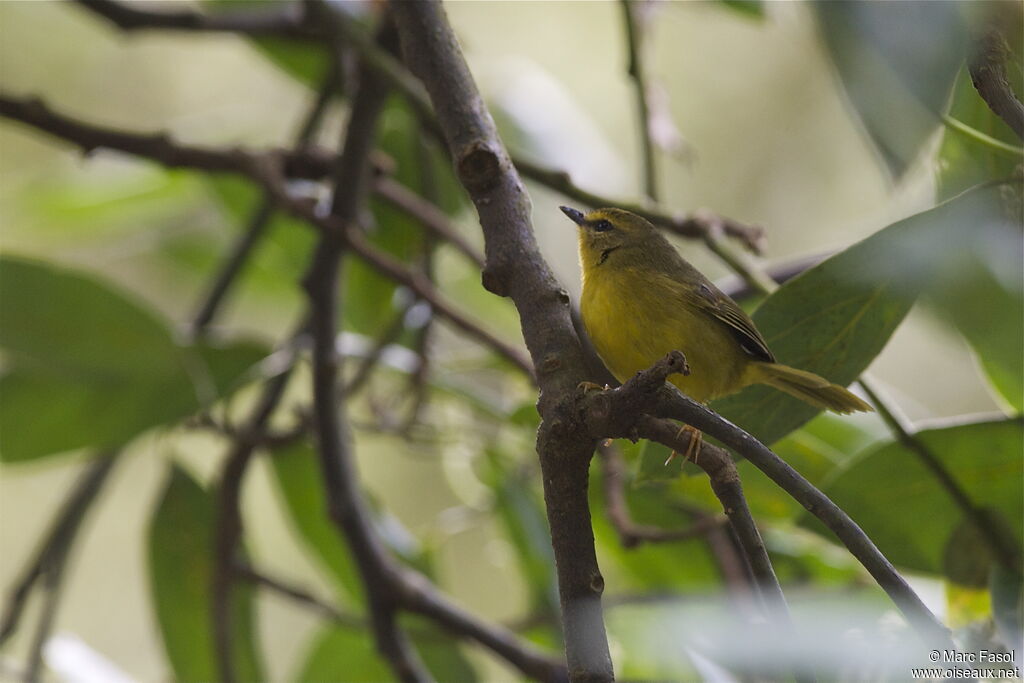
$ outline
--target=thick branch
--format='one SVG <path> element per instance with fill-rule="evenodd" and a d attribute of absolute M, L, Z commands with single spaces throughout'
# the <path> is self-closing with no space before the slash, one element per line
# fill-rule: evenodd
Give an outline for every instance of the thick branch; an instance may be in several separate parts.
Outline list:
<path fill-rule="evenodd" d="M 425 83 L 459 177 L 477 208 L 485 239 L 486 266 L 483 273 L 484 285 L 494 293 L 511 298 L 519 313 L 524 337 L 536 368 L 541 392 L 538 408 L 543 420 L 537 438 L 548 516 L 552 534 L 565 628 L 566 651 L 571 679 L 609 681 L 613 675 L 600 605 L 603 581 L 597 564 L 587 498 L 588 468 L 595 442 L 569 427 L 572 391 L 586 375 L 580 343 L 572 327 L 567 294 L 561 290 L 539 252 L 530 222 L 528 199 L 477 89 L 439 2 L 393 2 L 392 7 L 401 38 L 405 60 Z"/>

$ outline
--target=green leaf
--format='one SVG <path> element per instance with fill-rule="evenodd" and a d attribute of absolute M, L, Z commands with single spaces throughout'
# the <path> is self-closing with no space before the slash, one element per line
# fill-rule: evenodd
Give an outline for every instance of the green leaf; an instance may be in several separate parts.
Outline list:
<path fill-rule="evenodd" d="M 210 681 L 219 679 L 219 671 L 216 663 L 211 620 L 211 586 L 213 567 L 213 539 L 215 519 L 215 504 L 211 495 L 200 487 L 183 469 L 173 466 L 156 510 L 149 524 L 147 539 L 149 578 L 157 620 L 165 649 L 176 679 L 183 681 Z M 239 681 L 258 681 L 264 678 L 255 639 L 254 593 L 250 585 L 242 583 L 235 585 L 232 603 L 234 661 Z"/>
<path fill-rule="evenodd" d="M 912 0 L 891 3 L 853 0 L 844 2 L 821 2 L 812 4 L 825 45 L 852 106 L 891 175 L 898 180 L 918 155 L 929 137 L 940 124 L 940 118 L 967 47 L 967 29 L 959 3 Z"/>
<path fill-rule="evenodd" d="M 328 516 L 328 512 L 317 455 L 308 444 L 300 443 L 276 451 L 270 460 L 277 488 L 290 514 L 291 521 L 308 547 L 327 570 L 334 581 L 340 597 L 348 604 L 362 600 L 362 584 L 350 553 L 337 529 Z"/>
<path fill-rule="evenodd" d="M 247 39 L 255 48 L 274 65 L 297 80 L 312 88 L 319 88 L 323 81 L 330 63 L 331 55 L 325 43 L 314 41 L 299 41 L 268 37 Z M 203 0 L 203 9 L 215 14 L 250 11 L 258 13 L 269 12 L 290 6 L 294 10 L 301 10 L 296 3 L 289 0 Z M 342 4 L 332 2 L 324 5 L 331 6 Z"/>
<path fill-rule="evenodd" d="M 757 19 L 763 19 L 765 15 L 764 3 L 760 0 L 719 0 L 720 4 L 745 16 Z"/>
<path fill-rule="evenodd" d="M 989 584 L 989 589 L 991 596 L 993 618 L 997 632 L 1005 647 L 1011 649 L 1018 646 L 1024 639 L 1024 582 L 1019 574 L 1015 574 L 997 564 L 993 566 Z"/>
<path fill-rule="evenodd" d="M 460 683 L 473 683 L 480 680 L 475 668 L 463 653 L 458 641 L 438 629 L 435 621 L 414 615 L 406 615 L 401 620 L 401 624 L 406 628 L 426 667 L 437 681 L 456 681 Z"/>
<path fill-rule="evenodd" d="M 857 378 L 883 348 L 921 291 L 939 275 L 946 278 L 955 276 L 958 256 L 974 240 L 978 226 L 993 225 L 998 231 L 1006 230 L 999 187 L 986 187 L 968 192 L 939 206 L 893 224 L 785 283 L 757 309 L 752 317 L 780 362 L 818 374 L 844 387 Z M 766 443 L 772 443 L 808 421 L 819 410 L 766 386 L 755 386 L 712 404 L 713 408 Z M 996 318 L 991 325 L 1002 324 Z"/>
<path fill-rule="evenodd" d="M 301 682 L 319 682 L 342 681 L 354 683 L 375 683 L 395 680 L 392 671 L 381 658 L 376 651 L 369 628 L 351 628 L 340 626 L 326 626 L 321 628 L 312 640 L 300 672 L 293 680 Z"/>
<path fill-rule="evenodd" d="M 682 457 L 675 457 L 669 463 L 668 461 L 673 450 L 659 443 L 651 442 L 645 439 L 637 443 L 635 448 L 626 448 L 627 452 L 635 450 L 635 455 L 629 459 L 635 461 L 633 486 L 639 486 L 653 482 L 676 480 L 684 471 L 684 461 Z"/>
<path fill-rule="evenodd" d="M 991 181 L 1011 178 L 1022 161 L 1021 156 L 984 142 L 964 132 L 947 126 L 944 131 L 941 145 L 938 154 L 938 198 L 944 200 L 976 185 Z M 952 102 L 949 109 L 949 116 L 977 131 L 998 141 L 1017 147 L 1021 146 L 1021 141 L 1003 120 L 995 114 L 976 91 L 966 67 L 960 70 L 953 92 Z"/>
<path fill-rule="evenodd" d="M 248 343 L 178 347 L 166 323 L 121 291 L 89 274 L 19 257 L 0 256 L 0 290 L 4 299 L 0 311 L 0 343 L 10 366 L 0 379 L 0 430 L 3 446 L 0 459 L 11 463 L 83 447 L 111 447 L 123 444 L 149 428 L 179 420 L 233 390 L 242 376 L 268 352 L 260 344 Z"/>
<path fill-rule="evenodd" d="M 898 443 L 890 442 L 863 453 L 824 487 L 825 493 L 850 515 L 893 563 L 908 569 L 937 574 L 944 572 L 943 559 L 948 545 L 963 522 L 963 513 L 918 456 Z M 1020 458 L 1024 445 L 1024 423 L 1019 419 L 1000 419 L 922 430 L 914 436 L 928 448 L 972 500 L 993 510 L 1011 526 L 1013 538 L 1020 539 L 1024 528 L 1024 461 Z M 826 534 L 818 523 L 805 515 L 800 524 Z"/>
<path fill-rule="evenodd" d="M 0 290 L 3 294 L 3 304 L 0 308 L 0 344 L 15 365 L 26 368 L 44 369 L 55 374 L 68 374 L 101 380 L 121 379 L 149 374 L 167 376 L 181 371 L 179 354 L 166 325 L 141 304 L 131 300 L 123 293 L 89 275 L 42 262 L 7 255 L 0 258 Z"/>
<path fill-rule="evenodd" d="M 559 607 L 554 562 L 550 534 L 540 493 L 532 487 L 529 479 L 505 466 L 500 455 L 492 450 L 487 450 L 489 469 L 485 480 L 495 497 L 495 511 L 503 524 L 506 535 L 515 550 L 521 572 L 529 589 L 531 611 L 557 615 Z M 534 416 L 537 411 L 531 406 Z"/>

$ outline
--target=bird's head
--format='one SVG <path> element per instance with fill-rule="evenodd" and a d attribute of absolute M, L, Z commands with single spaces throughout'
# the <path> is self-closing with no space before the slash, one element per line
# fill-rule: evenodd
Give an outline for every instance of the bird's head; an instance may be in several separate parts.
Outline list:
<path fill-rule="evenodd" d="M 628 211 L 615 208 L 605 208 L 594 210 L 585 214 L 578 210 L 564 206 L 559 207 L 578 227 L 579 248 L 581 264 L 585 272 L 592 268 L 603 266 L 616 260 L 633 259 L 651 245 L 651 241 L 660 239 L 656 229 L 649 221 Z"/>

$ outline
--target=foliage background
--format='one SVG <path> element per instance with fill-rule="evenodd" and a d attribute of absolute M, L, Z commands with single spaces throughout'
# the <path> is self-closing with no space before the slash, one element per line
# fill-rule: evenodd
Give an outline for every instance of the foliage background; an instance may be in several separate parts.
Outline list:
<path fill-rule="evenodd" d="M 683 155 L 660 155 L 663 203 L 671 207 L 709 207 L 721 214 L 768 227 L 767 263 L 839 249 L 935 203 L 939 130 L 901 180 L 893 185 L 841 90 L 808 4 L 770 3 L 759 18 L 710 1 L 662 6 L 652 27 L 650 68 L 668 92 L 672 119 L 687 142 Z M 0 2 L 0 83 L 7 92 L 32 93 L 85 119 L 134 130 L 167 130 L 188 142 L 266 146 L 289 140 L 311 92 L 247 41 L 223 35 L 120 34 L 77 7 L 53 2 Z M 0 223 L 4 250 L 95 272 L 181 327 L 197 306 L 216 259 L 239 229 L 242 187 L 109 154 L 86 159 L 22 128 L 0 122 Z M 521 618 L 536 601 L 536 577 L 530 577 L 502 520 L 516 501 L 501 497 L 501 481 L 520 465 L 536 483 L 530 419 L 522 411 L 534 401 L 528 386 L 494 367 L 478 348 L 444 330 L 435 339 L 435 377 L 456 395 L 440 393 L 426 417 L 436 427 L 439 444 L 410 443 L 365 429 L 355 432 L 363 483 L 395 520 L 394 543 L 412 543 L 428 554 L 440 585 L 473 610 L 500 621 Z M 578 184 L 612 197 L 636 197 L 640 190 L 638 141 L 619 10 L 615 3 L 455 3 L 446 7 L 509 146 L 547 165 L 569 171 Z M 172 462 L 207 483 L 217 468 L 221 445 L 215 437 L 179 426 L 154 430 L 131 443 L 86 526 L 73 556 L 56 628 L 76 635 L 140 681 L 166 678 L 168 669 L 152 612 L 146 573 L 146 531 Z M 1005 402 L 994 396 L 964 338 L 930 308 L 917 305 L 869 370 L 915 423 L 1006 410 Z M 304 302 L 295 282 L 312 239 L 310 230 L 279 228 L 256 260 L 218 326 L 270 345 L 280 337 Z M 70 454 L 0 467 L 0 585 L 10 585 L 84 461 Z M 767 534 L 784 580 L 809 585 L 820 601 L 850 586 L 871 598 L 871 623 L 890 610 L 876 589 L 867 588 L 852 561 L 817 537 L 794 527 L 795 510 L 748 483 L 758 521 L 771 519 Z M 259 458 L 246 482 L 243 502 L 249 550 L 257 565 L 331 596 L 336 585 L 291 528 L 267 458 Z M 594 502 L 600 552 L 609 595 L 667 589 L 688 594 L 714 594 L 719 585 L 706 561 L 696 561 L 696 542 L 624 552 Z M 302 671 L 320 619 L 276 597 L 260 594 L 258 626 L 267 674 L 277 681 Z M 437 267 L 442 290 L 511 339 L 520 339 L 511 305 L 482 291 L 477 273 L 443 249 Z M 573 230 L 557 210 L 561 197 L 531 184 L 535 226 L 544 254 L 574 298 L 579 290 Z M 876 415 L 841 420 L 818 419 L 788 446 L 842 458 L 887 435 Z M 614 655 L 626 661 L 648 615 L 633 607 L 608 612 Z M 695 243 L 679 243 L 687 257 L 712 278 L 732 278 L 716 259 Z M 933 573 L 913 581 L 937 612 L 947 612 L 947 591 Z M 382 131 L 401 149 L 409 117 L 393 102 Z M 367 392 L 379 405 L 392 403 L 403 384 L 386 373 Z M 642 488 L 633 494 L 636 515 L 671 525 L 680 521 L 645 503 Z M 371 335 L 383 325 L 378 310 L 354 312 L 353 331 Z M 473 386 L 500 419 L 486 419 L 457 398 Z M 713 509 L 703 478 L 687 478 L 675 486 Z M 456 219 L 468 239 L 480 243 L 473 213 L 457 203 Z M 319 139 L 334 145 L 342 119 L 341 107 L 334 109 Z M 24 628 L 7 651 L 12 657 L 29 647 Z M 984 309 L 978 317 L 998 326 L 1016 323 Z M 493 660 L 473 653 L 472 662 L 496 676 Z M 536 522 L 537 498 L 525 495 L 526 519 Z M 544 536 L 527 534 L 543 564 Z M 850 495 L 872 495 L 870 478 Z M 356 409 L 365 422 L 373 415 L 367 401 Z"/>

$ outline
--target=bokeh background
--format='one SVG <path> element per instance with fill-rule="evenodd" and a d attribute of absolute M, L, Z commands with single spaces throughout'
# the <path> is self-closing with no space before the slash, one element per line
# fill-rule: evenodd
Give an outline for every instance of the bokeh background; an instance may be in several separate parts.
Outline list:
<path fill-rule="evenodd" d="M 679 2 L 660 5 L 650 29 L 648 69 L 664 88 L 670 117 L 682 139 L 678 151 L 657 157 L 664 206 L 683 209 L 705 208 L 767 229 L 766 265 L 837 250 L 935 203 L 935 151 L 941 128 L 902 179 L 893 184 L 839 85 L 808 3 L 766 3 L 760 17 L 714 2 Z M 0 3 L 0 87 L 13 94 L 38 94 L 54 107 L 91 121 L 138 131 L 167 130 L 183 142 L 260 147 L 287 143 L 312 93 L 244 39 L 220 34 L 121 33 L 75 5 L 45 1 Z M 208 275 L 240 225 L 205 178 L 104 152 L 85 158 L 72 149 L 18 125 L 0 120 L 0 238 L 4 252 L 35 256 L 95 272 L 154 306 L 183 330 L 203 294 Z M 638 130 L 618 4 L 591 2 L 452 2 L 445 5 L 475 75 L 511 147 L 541 163 L 569 171 L 576 183 L 607 196 L 635 199 L 641 190 Z M 529 594 L 476 463 L 481 445 L 496 438 L 529 469 L 533 458 L 529 434 L 479 419 L 451 401 L 439 400 L 429 415 L 446 438 L 433 448 L 357 429 L 358 459 L 365 485 L 415 541 L 433 549 L 439 583 L 459 601 L 493 620 L 522 618 Z M 209 482 L 223 448 L 213 436 L 177 427 L 152 431 L 130 444 L 73 551 L 56 631 L 75 635 L 136 680 L 167 680 L 169 673 L 152 613 L 145 566 L 145 530 L 171 461 Z M 869 370 L 914 423 L 1001 410 L 965 341 L 926 308 L 916 306 Z M 0 587 L 11 585 L 85 461 L 78 453 L 0 466 Z M 306 237 L 276 238 L 260 254 L 218 327 L 273 343 L 282 337 L 304 303 L 301 290 L 281 272 L 301 272 Z M 246 481 L 244 508 L 250 551 L 258 565 L 329 596 L 330 582 L 290 528 L 264 458 L 259 458 Z M 259 628 L 270 679 L 287 680 L 300 668 L 319 619 L 273 595 L 259 597 Z M 574 231 L 557 209 L 564 198 L 531 184 L 534 225 L 544 254 L 574 298 L 579 290 Z M 438 269 L 442 289 L 512 339 L 520 339 L 511 304 L 483 293 L 472 270 L 442 249 Z M 487 365 L 478 349 L 444 329 L 434 341 L 437 376 L 458 389 Z M 508 411 L 533 400 L 525 383 L 494 377 L 482 385 L 487 398 Z M 676 240 L 684 254 L 711 278 L 727 285 L 736 278 L 700 244 Z M 940 616 L 947 610 L 941 582 L 921 576 L 913 582 Z M 629 592 L 637 582 L 603 559 L 610 596 Z M 799 536 L 828 562 L 849 569 L 850 561 L 810 534 Z M 341 104 L 332 110 L 319 142 L 334 145 L 344 118 Z M 886 433 L 876 415 L 845 418 L 874 439 Z M 471 242 L 481 243 L 473 212 L 463 209 L 455 219 Z M 28 646 L 29 629 L 23 627 L 3 656 L 15 661 Z M 488 677 L 509 677 L 492 659 L 473 655 Z M 613 647 L 623 648 L 615 624 L 631 619 L 625 610 L 610 612 Z M 392 386 L 384 377 L 369 394 L 384 403 Z M 683 483 L 701 497 L 702 477 Z M 716 591 L 714 581 L 692 587 L 695 593 Z M 394 116 L 383 128 L 404 123 Z"/>

